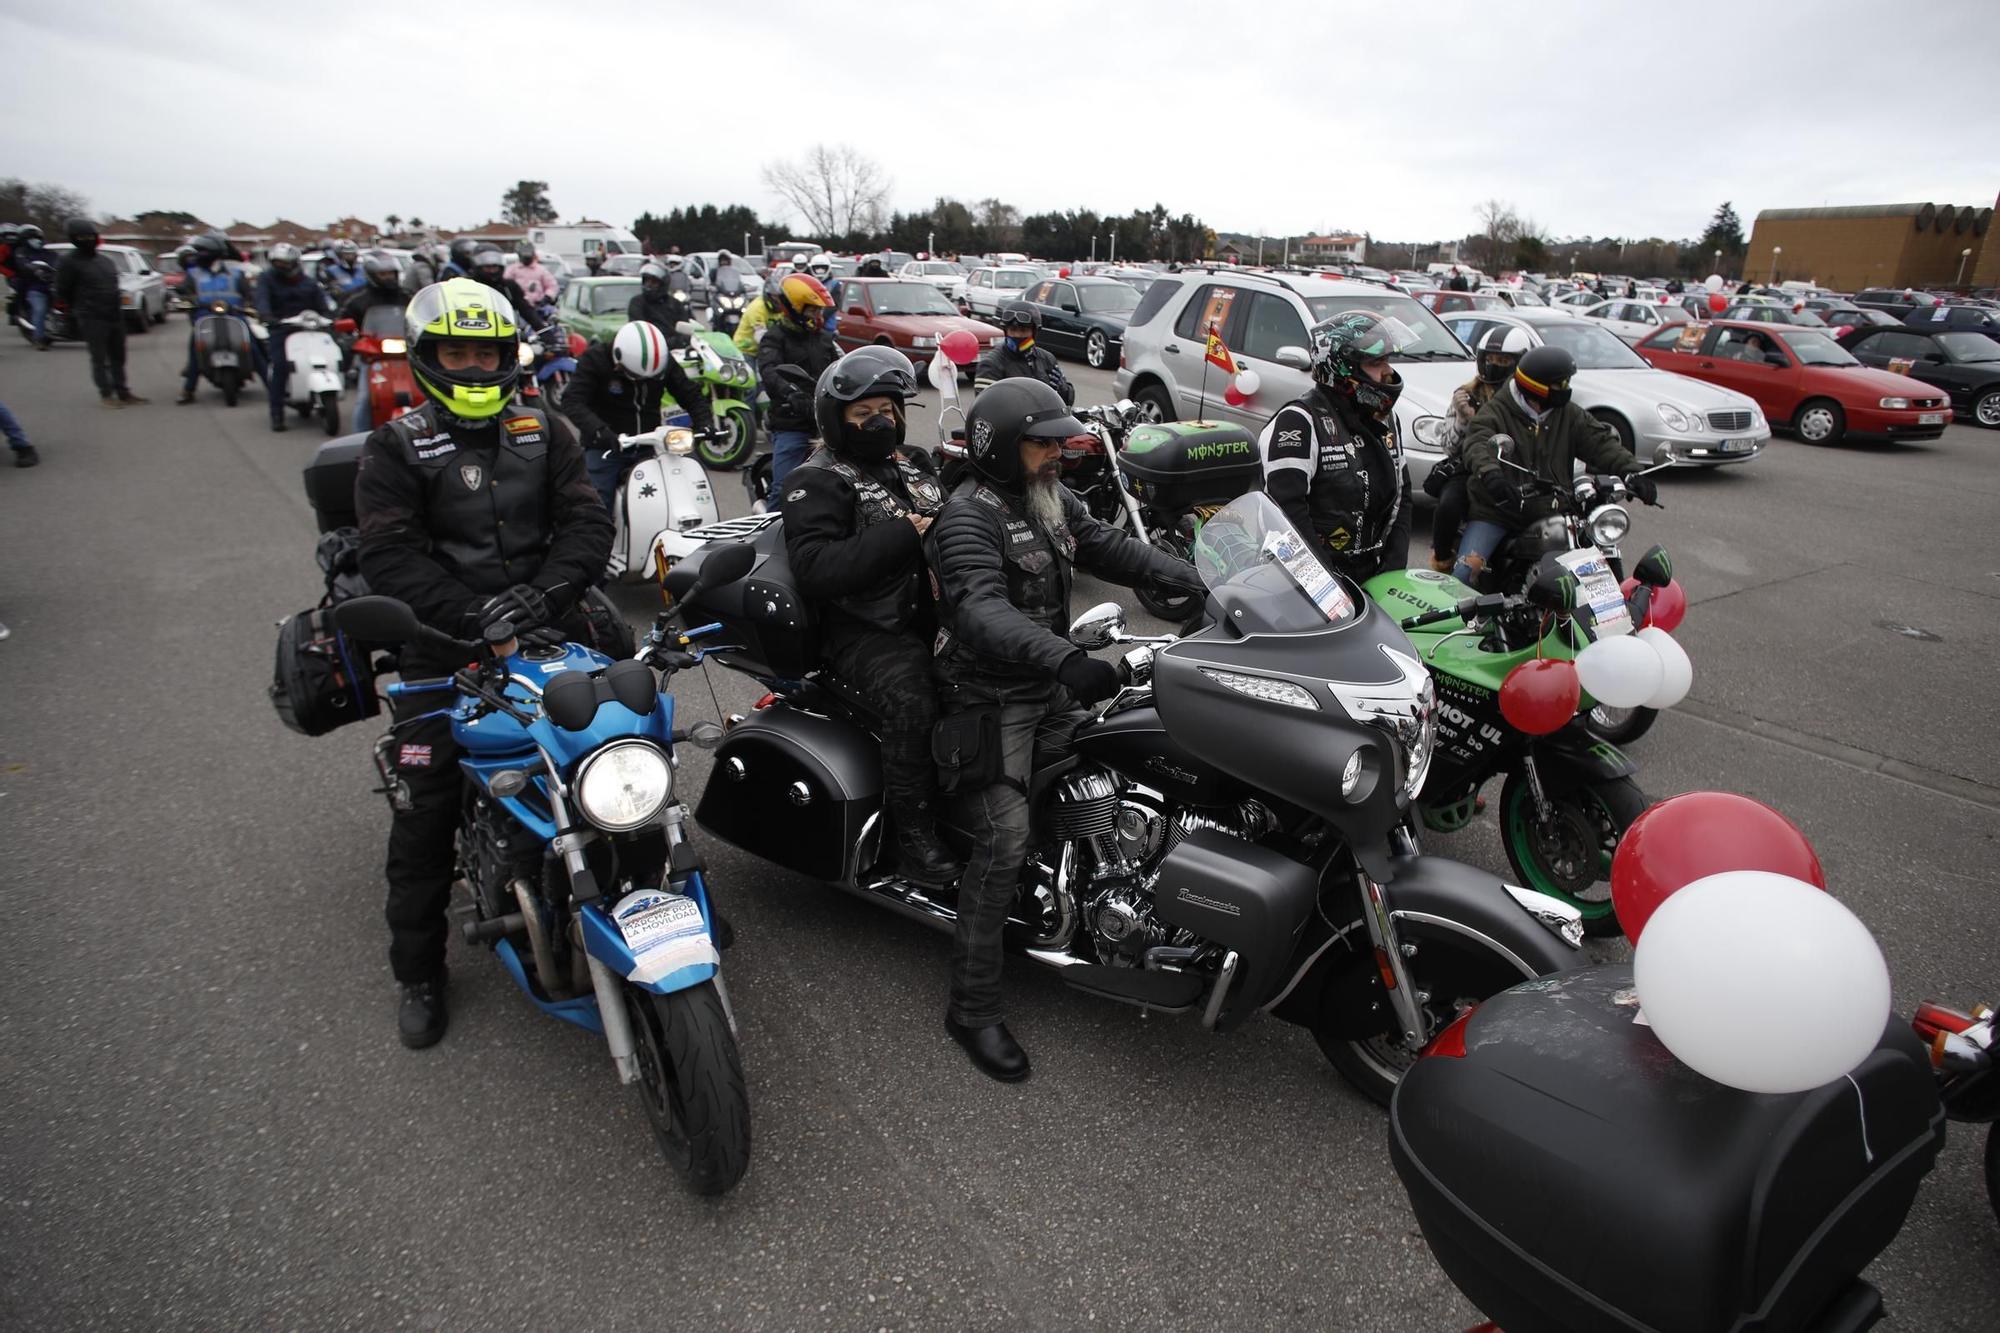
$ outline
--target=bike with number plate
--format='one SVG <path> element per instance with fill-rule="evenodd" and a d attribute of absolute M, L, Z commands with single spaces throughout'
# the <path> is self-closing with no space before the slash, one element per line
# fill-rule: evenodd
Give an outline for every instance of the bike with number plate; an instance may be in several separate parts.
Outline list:
<path fill-rule="evenodd" d="M 465 782 L 457 862 L 471 902 L 460 928 L 467 943 L 488 946 L 512 978 L 542 1012 L 604 1037 L 620 1080 L 636 1086 L 659 1148 L 689 1188 L 702 1195 L 722 1194 L 743 1175 L 751 1149 L 748 1100 L 703 864 L 688 835 L 674 783 L 676 745 L 719 740 L 714 723 L 677 729 L 670 677 L 700 661 L 702 628 L 649 644 L 634 658 L 617 661 L 581 644 L 525 645 L 504 622 L 478 644 L 457 641 L 420 623 L 407 604 L 371 594 L 341 602 L 333 613 L 340 632 L 359 645 L 419 644 L 473 663 L 447 677 L 390 684 L 391 695 L 434 695 L 451 724 Z M 375 763 L 392 804 L 398 800 L 395 726 L 376 744 Z M 746 551 L 709 567 L 715 579 L 748 571 Z"/>

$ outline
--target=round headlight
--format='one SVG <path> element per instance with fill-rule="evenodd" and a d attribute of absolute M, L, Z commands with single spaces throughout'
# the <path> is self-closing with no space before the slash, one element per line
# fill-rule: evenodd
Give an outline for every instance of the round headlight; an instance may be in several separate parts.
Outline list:
<path fill-rule="evenodd" d="M 669 454 L 685 456 L 693 453 L 694 443 L 692 431 L 686 428 L 670 428 L 666 434 L 666 449 Z"/>
<path fill-rule="evenodd" d="M 1629 513 L 1620 505 L 1604 505 L 1593 511 L 1587 521 L 1593 542 L 1600 546 L 1610 546 L 1620 542 L 1629 531 L 1630 522 Z"/>
<path fill-rule="evenodd" d="M 1350 757 L 1345 766 L 1341 775 L 1341 795 L 1343 799 L 1351 799 L 1361 779 L 1363 771 L 1363 751 L 1357 748 Z"/>
<path fill-rule="evenodd" d="M 1692 428 L 1688 416 L 1672 404 L 1662 403 L 1657 406 L 1657 412 L 1662 422 L 1669 428 L 1678 432 L 1687 432 Z"/>
<path fill-rule="evenodd" d="M 657 818 L 673 794 L 671 772 L 667 759 L 655 745 L 641 741 L 625 741 L 607 747 L 586 759 L 575 783 L 575 793 L 580 811 L 592 825 L 608 832 L 624 832 L 641 827 Z"/>
<path fill-rule="evenodd" d="M 526 367 L 533 362 L 535 350 L 533 344 L 526 342 L 520 342 L 517 346 L 518 361 L 521 366 Z"/>

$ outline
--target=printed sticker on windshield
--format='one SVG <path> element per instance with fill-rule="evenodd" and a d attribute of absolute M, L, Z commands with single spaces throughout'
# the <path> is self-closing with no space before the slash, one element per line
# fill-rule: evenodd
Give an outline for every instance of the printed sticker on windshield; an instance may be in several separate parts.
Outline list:
<path fill-rule="evenodd" d="M 1303 540 L 1294 531 L 1273 531 L 1266 538 L 1265 552 L 1277 561 L 1293 581 L 1312 601 L 1330 623 L 1340 623 L 1353 615 L 1354 603 L 1340 583 L 1312 553 Z"/>

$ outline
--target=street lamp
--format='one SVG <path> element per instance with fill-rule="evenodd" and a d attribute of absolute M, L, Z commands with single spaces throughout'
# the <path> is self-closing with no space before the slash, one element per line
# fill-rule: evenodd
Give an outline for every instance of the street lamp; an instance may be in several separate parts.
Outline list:
<path fill-rule="evenodd" d="M 1967 261 L 1973 252 L 1969 247 L 1961 250 L 1961 262 L 1954 286 L 1963 286 L 1963 277 Z"/>
<path fill-rule="evenodd" d="M 1720 275 L 1721 264 L 1723 251 L 1718 247 L 1713 253 L 1713 259 L 1714 263 L 1711 272 Z"/>
<path fill-rule="evenodd" d="M 1782 246 L 1778 245 L 1774 245 L 1772 249 L 1773 256 L 1770 282 L 1775 286 L 1779 257 L 1782 252 Z"/>

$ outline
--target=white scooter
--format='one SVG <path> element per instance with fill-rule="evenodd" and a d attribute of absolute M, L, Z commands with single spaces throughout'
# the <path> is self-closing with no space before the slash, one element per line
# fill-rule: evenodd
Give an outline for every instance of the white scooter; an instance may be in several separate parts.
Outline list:
<path fill-rule="evenodd" d="M 706 472 L 694 458 L 695 435 L 685 424 L 664 424 L 649 433 L 618 436 L 620 453 L 640 459 L 620 483 L 613 508 L 615 535 L 607 573 L 612 580 L 637 580 L 663 577 L 671 564 L 660 565 L 656 547 L 662 536 L 690 533 L 717 523 L 718 511 Z"/>
<path fill-rule="evenodd" d="M 289 366 L 287 385 L 288 405 L 304 416 L 317 416 L 328 437 L 343 434 L 345 427 L 339 407 L 343 378 L 341 351 L 332 334 L 333 320 L 310 310 L 280 321 L 284 327 L 294 330 L 286 339 L 285 352 Z M 252 323 L 260 342 L 267 342 L 268 334 L 262 323 Z"/>

